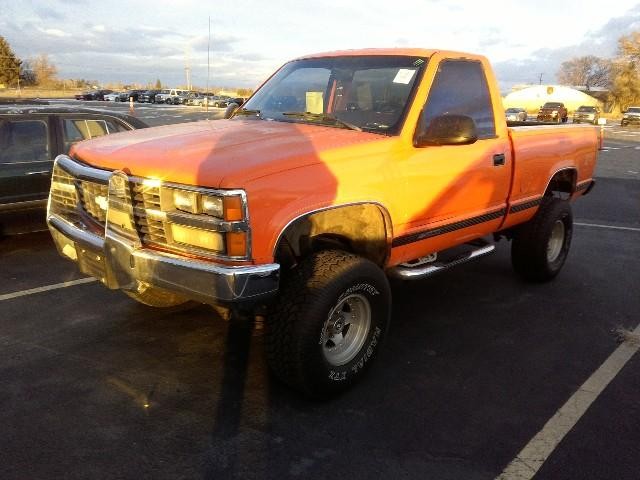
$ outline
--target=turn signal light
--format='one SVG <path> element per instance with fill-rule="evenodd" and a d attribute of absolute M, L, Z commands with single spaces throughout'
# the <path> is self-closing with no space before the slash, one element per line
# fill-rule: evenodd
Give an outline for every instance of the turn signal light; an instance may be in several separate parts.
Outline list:
<path fill-rule="evenodd" d="M 224 199 L 224 221 L 238 221 L 243 219 L 242 198 L 239 196 L 225 196 Z"/>
<path fill-rule="evenodd" d="M 226 232 L 226 239 L 227 255 L 233 257 L 243 257 L 247 255 L 247 236 L 246 232 Z"/>

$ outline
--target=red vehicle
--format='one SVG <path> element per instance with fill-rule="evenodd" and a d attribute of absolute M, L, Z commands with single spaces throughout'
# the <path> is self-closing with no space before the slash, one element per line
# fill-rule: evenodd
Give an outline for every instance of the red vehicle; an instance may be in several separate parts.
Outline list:
<path fill-rule="evenodd" d="M 537 120 L 541 122 L 567 123 L 568 118 L 568 111 L 564 104 L 560 102 L 546 102 L 540 109 L 537 116 Z"/>

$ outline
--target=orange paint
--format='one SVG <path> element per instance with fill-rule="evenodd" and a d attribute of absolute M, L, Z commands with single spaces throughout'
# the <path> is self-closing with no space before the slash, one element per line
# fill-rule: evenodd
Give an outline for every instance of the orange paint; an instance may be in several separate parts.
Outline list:
<path fill-rule="evenodd" d="M 578 183 L 592 179 L 597 157 L 598 139 L 596 128 L 583 126 L 537 126 L 507 129 L 498 87 L 487 59 L 481 56 L 455 52 L 414 49 L 370 49 L 327 53 L 308 57 L 356 55 L 401 55 L 430 58 L 398 135 L 390 136 L 317 125 L 240 119 L 197 122 L 146 129 L 108 136 L 75 145 L 71 154 L 86 163 L 108 169 L 119 169 L 133 175 L 210 188 L 244 189 L 247 193 L 253 263 L 273 263 L 276 243 L 281 233 L 291 221 L 309 212 L 344 204 L 368 202 L 377 204 L 387 212 L 393 237 L 389 242 L 471 219 L 487 219 L 463 228 L 393 247 L 387 261 L 387 267 L 468 241 L 525 221 L 534 215 L 536 207 L 509 213 L 512 207 L 540 199 L 553 175 L 563 169 L 576 169 Z M 481 139 L 470 145 L 415 147 L 413 143 L 417 123 L 441 60 L 461 58 L 479 61 L 485 69 L 496 125 L 496 138 Z M 226 242 L 239 251 L 247 246 L 229 234 Z M 504 166 L 494 166 L 493 157 L 504 153 Z M 226 205 L 230 216 L 236 207 Z"/>

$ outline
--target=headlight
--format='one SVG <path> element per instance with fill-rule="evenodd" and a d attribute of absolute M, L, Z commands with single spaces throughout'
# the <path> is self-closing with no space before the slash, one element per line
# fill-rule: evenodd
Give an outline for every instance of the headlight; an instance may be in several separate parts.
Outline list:
<path fill-rule="evenodd" d="M 156 182 L 151 185 L 149 180 L 145 180 L 145 187 L 151 190 L 156 189 L 159 195 L 158 223 L 144 227 L 156 233 L 160 228 L 165 232 L 167 245 L 191 253 L 219 256 L 243 260 L 247 259 L 250 254 L 250 233 L 246 208 L 246 194 L 241 190 L 212 190 L 208 189 Z M 148 209 L 146 218 L 151 218 L 150 214 Z M 145 194 L 152 199 L 153 194 Z"/>
<path fill-rule="evenodd" d="M 173 204 L 176 209 L 184 211 L 191 213 L 198 213 L 198 196 L 197 192 L 192 191 L 180 190 L 173 190 L 172 194 Z"/>
<path fill-rule="evenodd" d="M 552 110 L 552 115 L 557 115 L 558 113 L 557 109 L 556 111 L 555 109 L 553 112 Z"/>
<path fill-rule="evenodd" d="M 196 191 L 171 188 L 171 202 L 174 209 L 194 214 L 204 214 L 228 221 L 238 221 L 244 219 L 244 213 L 241 195 L 236 195 L 218 196 Z"/>
<path fill-rule="evenodd" d="M 204 195 L 201 198 L 202 209 L 202 213 L 216 217 L 220 218 L 224 218 L 224 212 L 223 197 Z"/>

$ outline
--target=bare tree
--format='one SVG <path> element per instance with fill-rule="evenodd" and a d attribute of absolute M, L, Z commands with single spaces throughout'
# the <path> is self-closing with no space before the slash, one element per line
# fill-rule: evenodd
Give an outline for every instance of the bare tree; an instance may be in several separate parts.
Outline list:
<path fill-rule="evenodd" d="M 560 83 L 571 85 L 583 85 L 588 90 L 593 87 L 603 87 L 608 88 L 611 84 L 611 61 L 594 56 L 579 57 L 563 62 L 560 69 L 556 74 Z"/>
<path fill-rule="evenodd" d="M 613 79 L 611 91 L 611 96 L 615 103 L 623 110 L 629 106 L 640 103 L 640 32 L 636 31 L 628 35 L 620 37 L 618 41 L 618 56 L 613 65 L 612 75 Z"/>
<path fill-rule="evenodd" d="M 51 86 L 56 80 L 57 69 L 50 61 L 47 54 L 41 54 L 34 59 L 30 61 L 34 73 L 35 73 L 37 84 L 44 87 Z"/>
<path fill-rule="evenodd" d="M 621 58 L 634 63 L 634 66 L 638 67 L 640 62 L 640 31 L 635 31 L 626 36 L 622 36 L 618 41 L 618 53 Z"/>

